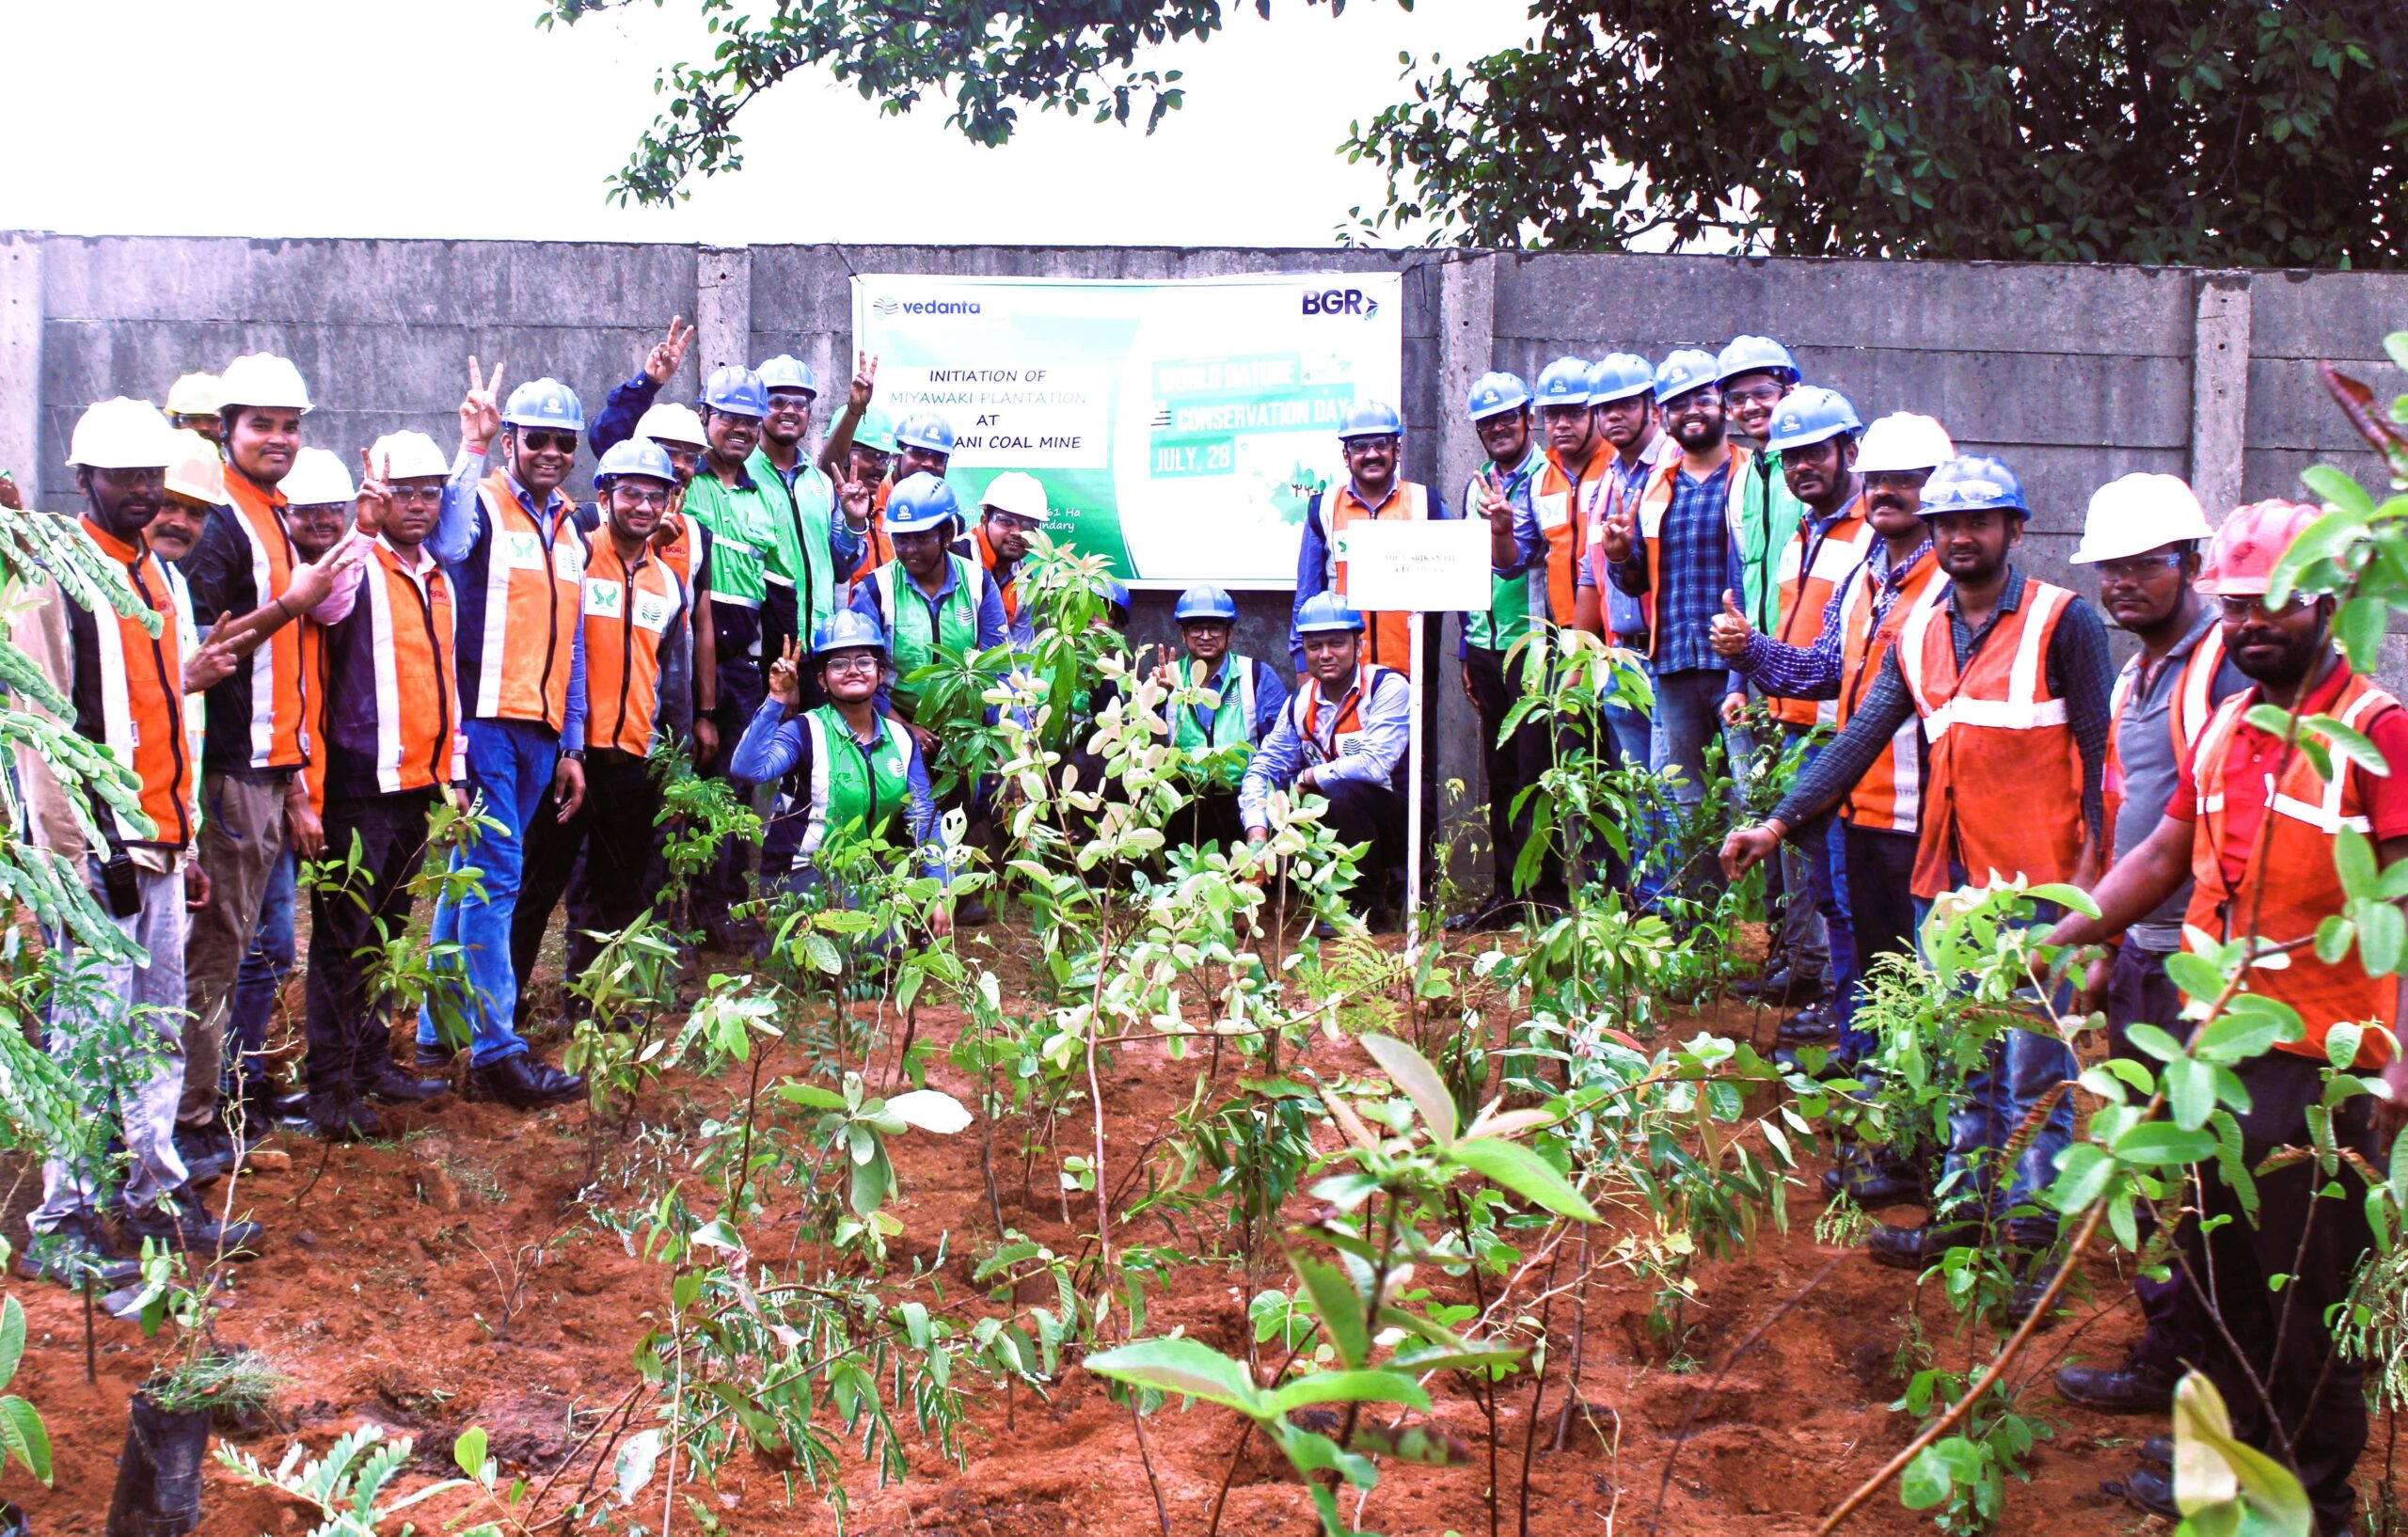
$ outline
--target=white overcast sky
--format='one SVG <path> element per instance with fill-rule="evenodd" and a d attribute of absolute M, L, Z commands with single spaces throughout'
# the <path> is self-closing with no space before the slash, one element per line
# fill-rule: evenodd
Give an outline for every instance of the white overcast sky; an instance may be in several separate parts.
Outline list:
<path fill-rule="evenodd" d="M 693 184 L 691 201 L 673 210 L 622 210 L 604 201 L 603 183 L 658 108 L 650 85 L 659 61 L 704 56 L 692 0 L 636 6 L 547 32 L 534 28 L 539 0 L 304 0 L 259 9 L 163 0 L 0 3 L 0 56 L 13 60 L 6 112 L 19 149 L 0 161 L 0 227 L 78 233 L 663 240 L 738 244 L 819 241 L 1041 245 L 1329 245 L 1350 206 L 1379 201 L 1383 179 L 1337 152 L 1348 124 L 1400 97 L 1400 50 L 1460 60 L 1526 38 L 1525 8 L 1515 0 L 1427 0 L 1410 15 L 1380 0 L 1355 0 L 1343 16 L 1281 0 L 1266 23 L 1241 0 L 1218 38 L 1157 51 L 1146 64 L 1186 71 L 1187 103 L 1154 134 L 1031 112 L 1006 148 L 980 149 L 944 128 L 942 98 L 893 119 L 820 73 L 798 74 L 744 113 L 745 169 Z"/>

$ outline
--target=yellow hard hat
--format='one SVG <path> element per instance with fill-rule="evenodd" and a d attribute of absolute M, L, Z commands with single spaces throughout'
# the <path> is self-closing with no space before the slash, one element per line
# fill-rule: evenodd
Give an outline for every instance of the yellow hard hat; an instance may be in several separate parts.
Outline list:
<path fill-rule="evenodd" d="M 190 428 L 174 431 L 176 455 L 166 467 L 165 480 L 166 492 L 193 501 L 210 505 L 227 505 L 230 499 L 224 488 L 222 459 L 217 446 Z"/>
<path fill-rule="evenodd" d="M 217 416 L 222 406 L 221 380 L 214 374 L 197 372 L 184 374 L 176 381 L 167 394 L 165 409 L 169 416 Z"/>

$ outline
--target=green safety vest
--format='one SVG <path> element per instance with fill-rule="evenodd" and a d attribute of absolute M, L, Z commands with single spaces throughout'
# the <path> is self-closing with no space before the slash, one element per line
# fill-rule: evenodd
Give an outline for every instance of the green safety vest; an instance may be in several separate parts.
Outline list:
<path fill-rule="evenodd" d="M 794 859 L 794 869 L 809 867 L 832 832 L 866 839 L 882 834 L 892 838 L 894 826 L 910 803 L 909 768 L 913 749 L 905 730 L 889 717 L 877 717 L 879 738 L 865 751 L 833 705 L 821 705 L 801 717 L 811 748 L 808 779 L 797 796 L 805 816 L 804 830 Z"/>
<path fill-rule="evenodd" d="M 1742 572 L 1744 608 L 1757 632 L 1770 634 L 1779 626 L 1779 562 L 1805 518 L 1805 507 L 1789 490 L 1778 452 L 1764 451 L 1751 453 L 1748 464 L 1734 470 L 1740 478 L 1740 520 L 1735 533 Z"/>
<path fill-rule="evenodd" d="M 832 487 L 823 470 L 807 463 L 800 469 L 791 492 L 764 450 L 756 448 L 745 467 L 772 510 L 772 540 L 765 553 L 763 576 L 766 583 L 798 588 L 798 627 L 806 643 L 840 605 L 831 545 L 831 518 L 833 501 Z"/>
<path fill-rule="evenodd" d="M 1545 569 L 1543 563 L 1537 570 L 1510 577 L 1491 576 L 1491 601 L 1487 610 L 1465 615 L 1465 638 L 1471 646 L 1506 653 L 1522 642 L 1530 629 L 1535 587 L 1537 612 L 1545 612 Z M 1508 499 L 1518 510 L 1527 509 L 1539 474 L 1546 460 L 1534 439 L 1521 466 L 1509 469 L 1493 466 Z M 1478 478 L 1466 484 L 1463 504 L 1465 517 L 1479 521 Z"/>
<path fill-rule="evenodd" d="M 1234 746 L 1248 750 L 1235 762 L 1213 775 L 1214 783 L 1232 788 L 1244 778 L 1245 757 L 1250 757 L 1257 702 L 1255 662 L 1233 653 L 1224 658 L 1223 683 L 1210 719 L 1204 718 L 1201 703 L 1178 705 L 1173 724 L 1173 743 L 1184 752 L 1196 754 Z M 1199 688 L 1208 683 L 1196 658 L 1188 658 L 1180 661 L 1180 678 L 1185 687 Z"/>
<path fill-rule="evenodd" d="M 768 563 L 778 545 L 780 525 L 789 521 L 786 498 L 771 473 L 766 484 L 760 471 L 747 465 L 755 485 L 749 492 L 727 486 L 706 469 L 697 473 L 685 493 L 684 508 L 713 534 L 711 584 L 713 600 L 758 610 L 765 597 Z"/>
<path fill-rule="evenodd" d="M 907 709 L 917 702 L 919 689 L 904 679 L 935 660 L 939 646 L 957 655 L 971 655 L 976 650 L 978 617 L 988 575 L 977 561 L 948 553 L 955 578 L 944 597 L 934 604 L 903 569 L 899 558 L 877 568 L 871 575 L 888 626 L 890 650 L 896 675 L 891 690 L 895 703 Z"/>

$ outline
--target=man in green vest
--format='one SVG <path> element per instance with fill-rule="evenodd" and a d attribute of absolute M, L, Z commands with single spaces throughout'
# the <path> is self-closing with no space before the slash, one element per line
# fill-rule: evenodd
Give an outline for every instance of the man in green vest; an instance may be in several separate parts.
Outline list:
<path fill-rule="evenodd" d="M 764 389 L 766 410 L 757 445 L 746 465 L 754 482 L 770 489 L 772 501 L 780 503 L 775 541 L 765 562 L 765 599 L 762 614 L 762 654 L 782 657 L 786 639 L 814 634 L 843 603 L 846 581 L 860 561 L 867 522 L 865 513 L 858 524 L 838 515 L 833 485 L 828 473 L 811 460 L 806 444 L 817 390 L 810 365 L 782 354 L 764 362 L 757 372 Z"/>
<path fill-rule="evenodd" d="M 1188 843 L 1198 848 L 1213 842 L 1233 850 L 1245 835 L 1238 809 L 1238 788 L 1253 751 L 1276 724 L 1290 693 L 1277 669 L 1230 651 L 1238 612 L 1233 597 L 1222 588 L 1203 584 L 1184 591 L 1173 610 L 1185 655 L 1180 661 L 1163 663 L 1156 675 L 1174 691 L 1165 705 L 1171 742 L 1193 760 L 1212 759 L 1203 766 L 1196 801 L 1182 815 Z"/>
<path fill-rule="evenodd" d="M 1000 594 L 978 561 L 950 551 L 961 523 L 958 502 L 948 483 L 923 471 L 895 486 L 884 515 L 896 557 L 855 584 L 851 606 L 891 637 L 895 676 L 881 695 L 891 713 L 907 723 L 924 755 L 937 753 L 941 729 L 965 721 L 934 718 L 925 706 L 927 687 L 913 675 L 940 658 L 940 653 L 963 658 L 1006 643 L 1006 626 Z"/>
<path fill-rule="evenodd" d="M 1802 503 L 1787 489 L 1780 453 L 1766 447 L 1773 412 L 1799 380 L 1799 372 L 1789 352 L 1778 341 L 1766 337 L 1740 335 L 1724 347 L 1718 357 L 1717 377 L 1731 435 L 1753 448 L 1740 491 L 1740 515 L 1737 534 L 1746 616 L 1759 633 L 1772 633 L 1778 626 L 1778 563 L 1805 514 Z"/>

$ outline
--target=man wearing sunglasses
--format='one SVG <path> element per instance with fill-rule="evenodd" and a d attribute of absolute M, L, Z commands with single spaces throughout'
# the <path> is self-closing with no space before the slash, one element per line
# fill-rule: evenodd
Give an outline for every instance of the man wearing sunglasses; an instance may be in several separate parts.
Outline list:
<path fill-rule="evenodd" d="M 2109 943 L 2190 885 L 2185 927 L 2217 943 L 2254 940 L 2256 955 L 2284 951 L 2286 964 L 2247 969 L 2242 990 L 2295 1010 L 2305 1033 L 2229 1066 L 2249 1096 L 2239 1119 L 2239 1165 L 2256 1171 L 2254 1202 L 2209 1164 L 2191 1169 L 2174 1275 L 2216 1315 L 2196 1364 L 2234 1408 L 2234 1436 L 2296 1469 L 2322 1533 L 2348 1533 L 2355 1509 L 2351 1475 L 2368 1434 L 2364 1360 L 2338 1351 L 2328 1321 L 2344 1310 L 2360 1260 L 2371 1244 L 2362 1172 L 2408 1119 L 2408 1066 L 2391 1041 L 2401 1016 L 2403 977 L 2371 974 L 2354 944 L 2331 960 L 2315 936 L 2349 901 L 2337 864 L 2348 829 L 2358 860 L 2378 870 L 2408 859 L 2408 716 L 2333 645 L 2334 597 L 2295 593 L 2273 604 L 2267 595 L 2287 549 L 2321 515 L 2314 506 L 2270 500 L 2236 510 L 2214 536 L 2201 585 L 2216 604 L 2226 650 L 2253 685 L 2218 706 L 2188 755 L 2162 820 L 2091 892 L 2100 916 L 2066 918 L 2047 937 L 2052 945 Z M 2333 717 L 2368 741 L 2395 771 L 2372 772 L 2336 744 L 2326 764 L 2246 719 L 2260 703 L 2300 718 Z M 2125 1497 L 2150 1513 L 2176 1515 L 2171 1478 L 2144 1468 L 2124 1479 Z M 2328 1063 L 2388 1090 L 2328 1095 Z M 2353 1155 L 2330 1166 L 2304 1154 L 2309 1145 Z"/>
<path fill-rule="evenodd" d="M 480 889 L 438 904 L 431 929 L 436 944 L 457 944 L 467 996 L 457 1000 L 468 1035 L 470 1092 L 522 1110 L 568 1100 L 583 1092 L 583 1080 L 536 1059 L 515 1027 L 517 987 L 509 943 L 523 875 L 528 831 L 550 796 L 572 816 L 584 797 L 585 657 L 582 610 L 585 553 L 573 501 L 560 488 L 572 469 L 586 422 L 579 397 L 559 381 L 543 378 L 519 387 L 497 405 L 502 365 L 486 380 L 471 357 L 468 390 L 460 407 L 461 446 L 428 550 L 441 564 L 456 599 L 455 661 L 468 786 L 492 822 L 452 857 L 454 870 L 472 865 L 483 872 Z M 416 1062 L 421 1072 L 446 1071 L 455 1053 L 460 1021 L 447 1033 L 437 1016 L 454 1001 L 432 998 L 420 1012 Z"/>

